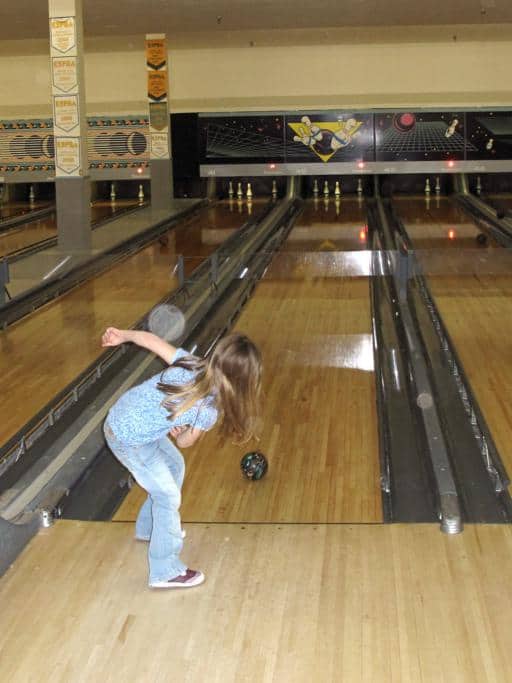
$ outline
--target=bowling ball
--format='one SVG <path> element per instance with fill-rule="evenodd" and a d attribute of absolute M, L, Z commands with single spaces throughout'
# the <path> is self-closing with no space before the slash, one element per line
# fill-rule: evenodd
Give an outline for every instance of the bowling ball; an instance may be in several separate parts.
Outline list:
<path fill-rule="evenodd" d="M 252 480 L 259 480 L 264 476 L 268 468 L 268 463 L 265 457 L 261 452 L 253 451 L 245 454 L 242 458 L 240 464 L 243 473 L 246 478 Z"/>
<path fill-rule="evenodd" d="M 396 129 L 397 130 L 402 133 L 408 132 L 414 128 L 416 121 L 414 113 L 405 112 L 407 113 L 396 114 L 393 120 L 393 124 Z"/>
<path fill-rule="evenodd" d="M 315 151 L 321 154 L 325 155 L 332 154 L 331 141 L 333 137 L 333 133 L 326 129 L 321 129 L 322 135 L 322 139 L 315 142 L 314 147 Z"/>
<path fill-rule="evenodd" d="M 476 243 L 482 246 L 483 246 L 487 245 L 488 239 L 486 234 L 484 233 L 479 233 L 476 238 Z"/>

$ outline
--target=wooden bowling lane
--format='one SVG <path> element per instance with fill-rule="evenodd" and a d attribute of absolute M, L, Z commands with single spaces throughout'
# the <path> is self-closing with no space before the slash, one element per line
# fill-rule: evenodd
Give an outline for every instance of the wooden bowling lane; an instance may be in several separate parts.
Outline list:
<path fill-rule="evenodd" d="M 130 327 L 162 297 L 176 287 L 177 283 L 171 272 L 178 253 L 185 255 L 187 271 L 196 265 L 212 251 L 213 247 L 201 241 L 202 231 L 220 224 L 239 228 L 247 218 L 247 214 L 232 214 L 223 204 L 208 209 L 167 233 L 168 243 L 166 247 L 157 241 L 139 252 L 118 263 L 114 267 L 43 307 L 0 333 L 0 372 L 8 390 L 9 410 L 4 412 L 0 425 L 0 443 L 4 443 L 53 397 L 99 356 L 102 351 L 99 344 L 100 336 L 106 326 Z"/>
<path fill-rule="evenodd" d="M 500 194 L 484 195 L 482 198 L 484 202 L 488 202 L 498 210 L 501 209 L 505 209 L 512 212 L 512 194 L 508 193 L 502 193 Z"/>
<path fill-rule="evenodd" d="M 0 258 L 16 251 L 53 237 L 57 235 L 56 215 L 53 213 L 42 219 L 34 221 L 29 221 L 3 234 L 0 231 Z M 98 223 L 130 209 L 138 206 L 137 200 L 119 200 L 114 203 L 103 201 L 96 201 L 91 208 L 91 219 L 92 223 Z"/>
<path fill-rule="evenodd" d="M 382 520 L 375 389 L 368 278 L 310 275 L 315 255 L 321 260 L 328 254 L 320 248 L 325 239 L 319 222 L 310 226 L 310 238 L 304 243 L 316 245 L 317 252 L 309 254 L 307 265 L 300 257 L 298 265 L 290 256 L 291 234 L 282 254 L 278 254 L 239 319 L 236 329 L 246 332 L 261 348 L 264 361 L 264 408 L 262 438 L 243 445 L 219 444 L 214 430 L 185 452 L 188 470 L 185 482 L 182 512 L 184 521 L 219 522 L 283 522 L 287 523 L 378 522 Z M 269 472 L 260 482 L 249 482 L 242 477 L 239 465 L 243 453 L 260 449 L 269 459 Z M 134 520 L 144 494 L 135 486 L 116 515 L 116 520 Z M 297 226 L 304 229 L 315 210 L 308 204 Z M 343 220 L 334 213 L 331 224 L 343 231 Z M 353 216 L 348 212 L 346 231 L 352 235 Z M 304 256 L 303 241 L 291 246 Z"/>
<path fill-rule="evenodd" d="M 475 249 L 482 250 L 476 239 L 477 235 L 481 232 L 468 215 L 451 200 L 445 197 L 430 197 L 430 199 L 423 199 L 401 198 L 393 198 L 393 203 L 399 215 L 407 226 L 407 230 L 414 243 L 415 250 L 450 249 L 458 252 L 462 249 L 469 250 Z M 494 247 L 499 246 L 493 239 L 489 237 L 488 246 Z"/>
<path fill-rule="evenodd" d="M 42 241 L 56 236 L 56 225 L 55 214 L 50 214 L 44 218 L 28 222 L 4 233 L 0 233 L 0 258 L 4 257 L 14 252 Z"/>
<path fill-rule="evenodd" d="M 50 206 L 53 202 L 49 200 L 48 201 L 22 202 L 12 202 L 0 203 L 0 232 L 1 230 L 1 221 L 21 215 L 27 214 L 27 218 L 30 212 Z"/>
<path fill-rule="evenodd" d="M 422 254 L 422 262 L 430 289 L 453 342 L 508 472 L 512 477 L 512 403 L 510 399 L 510 388 L 512 384 L 512 270 L 512 255 L 507 249 L 490 247 L 480 248 L 472 246 L 468 249 L 461 248 L 458 253 L 452 250 L 444 255 L 438 251 L 431 260 L 426 252 Z M 411 219 L 405 219 L 402 213 L 401 203 L 397 205 L 409 233 L 413 233 Z M 443 217 L 439 216 L 441 230 L 446 230 L 451 221 L 443 225 Z M 418 217 L 422 217 L 422 205 L 420 201 L 416 204 Z M 413 238 L 414 246 L 421 240 Z"/>
<path fill-rule="evenodd" d="M 331 198 L 327 200 L 322 197 L 307 201 L 299 223 L 294 227 L 286 243 L 282 249 L 286 251 L 346 251 L 366 249 L 366 236 L 365 232 L 366 218 L 363 201 L 348 197 L 338 200 Z"/>
<path fill-rule="evenodd" d="M 464 533 L 453 537 L 441 534 L 437 525 L 188 525 L 183 557 L 187 565 L 205 571 L 206 583 L 186 592 L 148 590 L 146 545 L 133 540 L 133 524 L 58 521 L 53 528 L 42 530 L 0 581 L 0 650 L 2 657 L 2 679 L 11 683 L 134 682 L 313 683 L 505 683 L 512 680 L 512 528 L 506 525 L 466 526 Z"/>

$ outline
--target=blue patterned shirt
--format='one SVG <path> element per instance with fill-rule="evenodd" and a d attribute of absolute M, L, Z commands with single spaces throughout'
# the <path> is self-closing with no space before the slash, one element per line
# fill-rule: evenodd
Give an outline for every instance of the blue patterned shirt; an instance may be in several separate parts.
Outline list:
<path fill-rule="evenodd" d="M 169 384 L 180 385 L 188 383 L 194 379 L 194 372 L 186 369 L 169 367 L 169 368 L 125 392 L 110 409 L 106 422 L 118 440 L 130 446 L 135 446 L 159 440 L 166 435 L 173 427 L 187 425 L 205 431 L 211 429 L 217 420 L 218 414 L 213 395 L 208 395 L 174 419 L 170 419 L 170 411 L 161 404 L 168 396 L 156 387 L 160 381 Z M 173 361 L 190 355 L 186 350 L 179 348 Z"/>

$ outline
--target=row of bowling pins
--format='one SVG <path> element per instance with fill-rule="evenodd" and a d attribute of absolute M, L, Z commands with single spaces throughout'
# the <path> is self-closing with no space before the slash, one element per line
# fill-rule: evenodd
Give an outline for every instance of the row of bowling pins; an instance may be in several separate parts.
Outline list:
<path fill-rule="evenodd" d="M 253 194 L 251 183 L 247 181 L 245 193 L 242 186 L 242 182 L 237 182 L 237 188 L 236 193 L 237 199 L 241 199 L 245 196 L 248 201 L 252 200 Z M 228 191 L 228 195 L 231 200 L 235 196 L 235 192 L 234 188 L 233 181 L 229 181 Z M 271 193 L 272 197 L 276 198 L 278 193 L 276 180 L 273 180 Z"/>
<path fill-rule="evenodd" d="M 439 195 L 441 192 L 440 180 L 439 176 L 436 176 L 434 190 L 436 195 Z M 431 194 L 431 188 L 430 179 L 431 178 L 427 177 L 425 182 L 425 186 L 424 190 L 426 196 Z"/>
<path fill-rule="evenodd" d="M 111 202 L 115 202 L 117 197 L 115 184 L 116 183 L 112 182 L 110 188 L 110 198 Z M 138 195 L 137 195 L 139 203 L 143 203 L 145 199 L 144 189 L 142 184 L 139 184 Z"/>
<path fill-rule="evenodd" d="M 435 189 L 435 194 L 439 195 L 441 191 L 440 180 L 439 176 L 436 176 L 435 184 L 434 191 Z M 480 195 L 482 191 L 482 185 L 480 176 L 477 176 L 476 189 L 476 195 Z M 430 179 L 427 176 L 425 183 L 425 195 L 430 195 L 431 189 Z"/>
<path fill-rule="evenodd" d="M 335 198 L 341 198 L 342 191 L 341 190 L 341 185 L 340 181 L 335 181 L 334 194 Z M 328 198 L 330 195 L 330 189 L 329 184 L 327 180 L 325 180 L 323 186 L 323 196 Z M 318 197 L 320 193 L 318 180 L 315 178 L 313 185 L 313 193 L 314 197 Z M 357 184 L 357 193 L 360 197 L 363 193 L 363 189 L 362 180 L 363 179 L 359 178 Z"/>

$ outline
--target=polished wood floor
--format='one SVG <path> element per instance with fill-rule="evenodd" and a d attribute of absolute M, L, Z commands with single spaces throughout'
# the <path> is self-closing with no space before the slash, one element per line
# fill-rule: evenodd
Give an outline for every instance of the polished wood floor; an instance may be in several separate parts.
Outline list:
<path fill-rule="evenodd" d="M 154 592 L 146 587 L 146 547 L 133 539 L 133 524 L 58 522 L 52 529 L 41 531 L 0 582 L 0 653 L 3 680 L 11 683 L 146 682 L 291 683 L 503 683 L 512 680 L 512 529 L 508 526 L 467 527 L 463 534 L 451 538 L 440 533 L 436 525 L 266 525 L 206 524 L 188 525 L 184 556 L 189 565 L 205 570 L 206 584 L 185 592 Z"/>
<path fill-rule="evenodd" d="M 0 258 L 18 250 L 22 249 L 52 237 L 56 237 L 57 231 L 56 218 L 55 214 L 50 214 L 46 218 L 21 225 L 14 230 L 9 231 L 4 234 L 0 233 Z M 114 203 L 107 201 L 97 201 L 91 208 L 91 222 L 96 223 L 138 206 L 138 200 L 119 200 Z"/>
<path fill-rule="evenodd" d="M 2 228 L 2 221 L 4 221 L 19 215 L 28 214 L 33 211 L 42 209 L 49 206 L 55 202 L 48 200 L 40 200 L 32 203 L 25 201 L 13 201 L 0 203 L 0 232 Z"/>
<path fill-rule="evenodd" d="M 414 249 L 419 251 L 428 250 L 437 250 L 442 258 L 449 259 L 462 251 L 485 252 L 475 239 L 481 231 L 464 211 L 448 198 L 432 196 L 428 199 L 424 198 L 393 198 L 398 213 L 406 225 L 408 233 L 414 244 Z M 487 244 L 491 247 L 499 245 L 490 237 Z"/>
<path fill-rule="evenodd" d="M 185 254 L 188 271 L 194 267 L 213 250 L 213 246 L 202 244 L 201 233 L 210 227 L 226 224 L 239 227 L 247 218 L 247 213 L 231 213 L 226 206 L 220 204 L 204 211 L 200 215 L 168 233 L 168 245 L 163 245 L 158 241 L 116 265 L 112 268 L 33 313 L 0 333 L 0 372 L 9 390 L 8 401 L 10 409 L 5 411 L 0 426 L 0 444 L 4 443 L 50 400 L 101 354 L 100 337 L 106 325 L 129 327 L 141 317 L 163 296 L 174 289 L 177 283 L 172 273 L 177 254 Z"/>
<path fill-rule="evenodd" d="M 281 262 L 276 272 L 271 267 L 257 287 L 236 326 L 254 339 L 261 349 L 264 361 L 264 411 L 262 437 L 245 445 L 219 444 L 214 431 L 185 453 L 188 469 L 184 491 L 182 514 L 186 521 L 217 522 L 376 522 L 382 520 L 375 388 L 368 279 L 361 277 L 309 277 L 307 269 L 292 266 L 286 272 Z M 269 474 L 259 482 L 247 482 L 241 475 L 239 463 L 244 452 L 260 449 L 269 459 Z M 117 514 L 117 520 L 134 519 L 144 494 L 135 487 Z M 312 205 L 308 205 L 298 224 L 299 228 L 310 224 L 311 242 L 318 250 L 309 256 L 322 258 L 322 240 L 314 240 L 316 226 L 311 224 Z M 358 241 L 349 214 L 346 240 Z M 339 221 L 334 212 L 330 221 Z"/>
<path fill-rule="evenodd" d="M 444 255 L 422 253 L 421 257 L 431 290 L 465 370 L 509 475 L 512 476 L 512 403 L 509 399 L 512 380 L 512 255 L 508 251 L 492 244 L 482 249 L 473 239 L 471 247 L 465 245 L 459 250 Z M 422 201 L 409 202 L 409 209 L 415 217 L 414 226 L 411 218 L 405 218 L 404 222 L 416 245 L 422 244 L 421 230 L 426 215 L 421 209 Z M 453 216 L 453 208 L 445 199 L 437 215 L 438 229 L 445 232 Z M 477 235 L 478 229 L 470 224 L 467 229 Z M 401 215 L 405 217 L 402 207 L 405 202 L 399 202 L 398 207 Z"/>
<path fill-rule="evenodd" d="M 261 440 L 241 446 L 219 445 L 213 432 L 185 453 L 188 468 L 182 511 L 187 532 L 183 560 L 206 573 L 206 584 L 186 592 L 160 592 L 147 589 L 146 544 L 133 540 L 133 521 L 142 493 L 134 489 L 112 523 L 60 521 L 37 535 L 0 582 L 0 656 L 2 676 L 11 683 L 152 681 L 282 683 L 494 683 L 512 680 L 512 558 L 512 531 L 509 525 L 467 526 L 460 536 L 441 535 L 438 525 L 382 525 L 381 521 L 374 386 L 367 278 L 336 276 L 336 252 L 323 242 L 344 240 L 332 234 L 284 248 L 285 255 L 260 283 L 237 324 L 261 345 L 265 362 L 265 414 Z M 510 305 L 512 290 L 508 276 L 450 272 L 429 281 L 479 398 L 487 392 L 490 409 L 504 426 L 512 424 L 506 399 L 510 385 Z M 259 483 L 243 480 L 238 465 L 242 453 L 256 447 L 269 457 L 270 471 Z M 101 299 L 69 327 L 86 326 L 84 338 L 94 338 L 97 316 L 109 323 L 107 304 Z M 112 298 L 122 319 L 140 304 L 126 282 Z M 170 241 L 168 247 L 153 247 L 139 268 L 154 268 L 178 247 Z M 335 260 L 329 277 L 319 277 L 315 259 L 322 263 L 327 254 Z M 292 259 L 305 245 L 307 258 Z M 206 248 L 199 240 L 190 253 Z M 69 310 L 61 322 L 75 319 Z"/>

